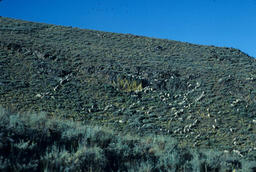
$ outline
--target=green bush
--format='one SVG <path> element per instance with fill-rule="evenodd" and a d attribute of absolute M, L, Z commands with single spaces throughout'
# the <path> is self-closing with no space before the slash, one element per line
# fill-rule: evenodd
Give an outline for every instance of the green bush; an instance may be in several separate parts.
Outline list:
<path fill-rule="evenodd" d="M 104 128 L 93 126 L 87 126 L 77 122 L 52 118 L 45 113 L 32 113 L 20 114 L 11 113 L 0 108 L 0 171 L 189 171 L 219 171 L 224 169 L 228 171 L 236 170 L 237 171 L 253 171 L 256 167 L 256 162 L 248 161 L 244 160 L 237 156 L 230 154 L 226 154 L 213 150 L 200 150 L 179 148 L 177 141 L 170 137 L 150 135 L 146 137 L 138 137 L 127 135 L 123 136 Z"/>

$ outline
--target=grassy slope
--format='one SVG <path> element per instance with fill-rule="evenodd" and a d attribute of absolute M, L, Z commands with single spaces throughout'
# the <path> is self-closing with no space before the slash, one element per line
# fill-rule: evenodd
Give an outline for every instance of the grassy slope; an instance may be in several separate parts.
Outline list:
<path fill-rule="evenodd" d="M 0 17 L 0 24 L 0 99 L 2 106 L 19 112 L 31 110 L 38 111 L 46 111 L 48 115 L 72 118 L 83 122 L 107 127 L 125 133 L 135 133 L 143 136 L 151 133 L 168 135 L 177 138 L 181 147 L 188 147 L 211 148 L 230 151 L 237 150 L 247 157 L 256 160 L 255 154 L 256 140 L 256 124 L 252 122 L 256 117 L 256 60 L 236 49 L 230 48 L 197 45 L 168 40 L 148 38 L 125 34 L 120 34 L 103 32 L 21 21 Z"/>

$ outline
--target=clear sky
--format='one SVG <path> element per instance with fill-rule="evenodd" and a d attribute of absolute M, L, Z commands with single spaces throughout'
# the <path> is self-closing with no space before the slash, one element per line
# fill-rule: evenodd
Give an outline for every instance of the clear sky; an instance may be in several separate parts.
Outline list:
<path fill-rule="evenodd" d="M 168 39 L 199 44 L 221 46 L 237 48 L 251 56 L 256 57 L 256 0 L 68 0 L 3 0 L 0 4 L 0 16 L 39 22 L 61 25 L 119 33 L 128 33 L 158 38 L 164 38 Z"/>

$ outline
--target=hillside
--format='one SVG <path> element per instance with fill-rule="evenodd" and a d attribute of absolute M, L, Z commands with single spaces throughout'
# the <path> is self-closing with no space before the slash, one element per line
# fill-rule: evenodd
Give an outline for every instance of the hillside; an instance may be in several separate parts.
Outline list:
<path fill-rule="evenodd" d="M 239 50 L 231 48 L 199 45 L 169 40 L 151 38 L 127 34 L 121 34 L 36 23 L 0 17 L 0 99 L 2 107 L 12 112 L 46 112 L 47 116 L 74 120 L 86 125 L 101 126 L 123 135 L 129 134 L 138 137 L 145 137 L 151 134 L 169 136 L 177 139 L 179 148 L 215 149 L 219 151 L 234 152 L 246 160 L 256 161 L 256 60 Z"/>

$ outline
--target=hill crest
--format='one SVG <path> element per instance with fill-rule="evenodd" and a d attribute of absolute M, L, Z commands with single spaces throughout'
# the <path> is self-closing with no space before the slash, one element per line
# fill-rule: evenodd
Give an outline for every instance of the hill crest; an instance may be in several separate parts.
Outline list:
<path fill-rule="evenodd" d="M 96 125 L 103 125 L 123 133 L 132 133 L 142 135 L 146 135 L 151 133 L 168 135 L 177 138 L 182 146 L 223 149 L 238 149 L 255 158 L 249 151 L 255 144 L 256 125 L 254 121 L 256 117 L 256 60 L 237 49 L 230 48 L 198 45 L 163 39 L 150 38 L 126 34 L 113 33 L 29 22 L 0 17 L 0 69 L 2 73 L 0 77 L 0 97 L 3 107 L 11 107 L 18 111 L 45 111 L 53 116 L 58 115 Z"/>

